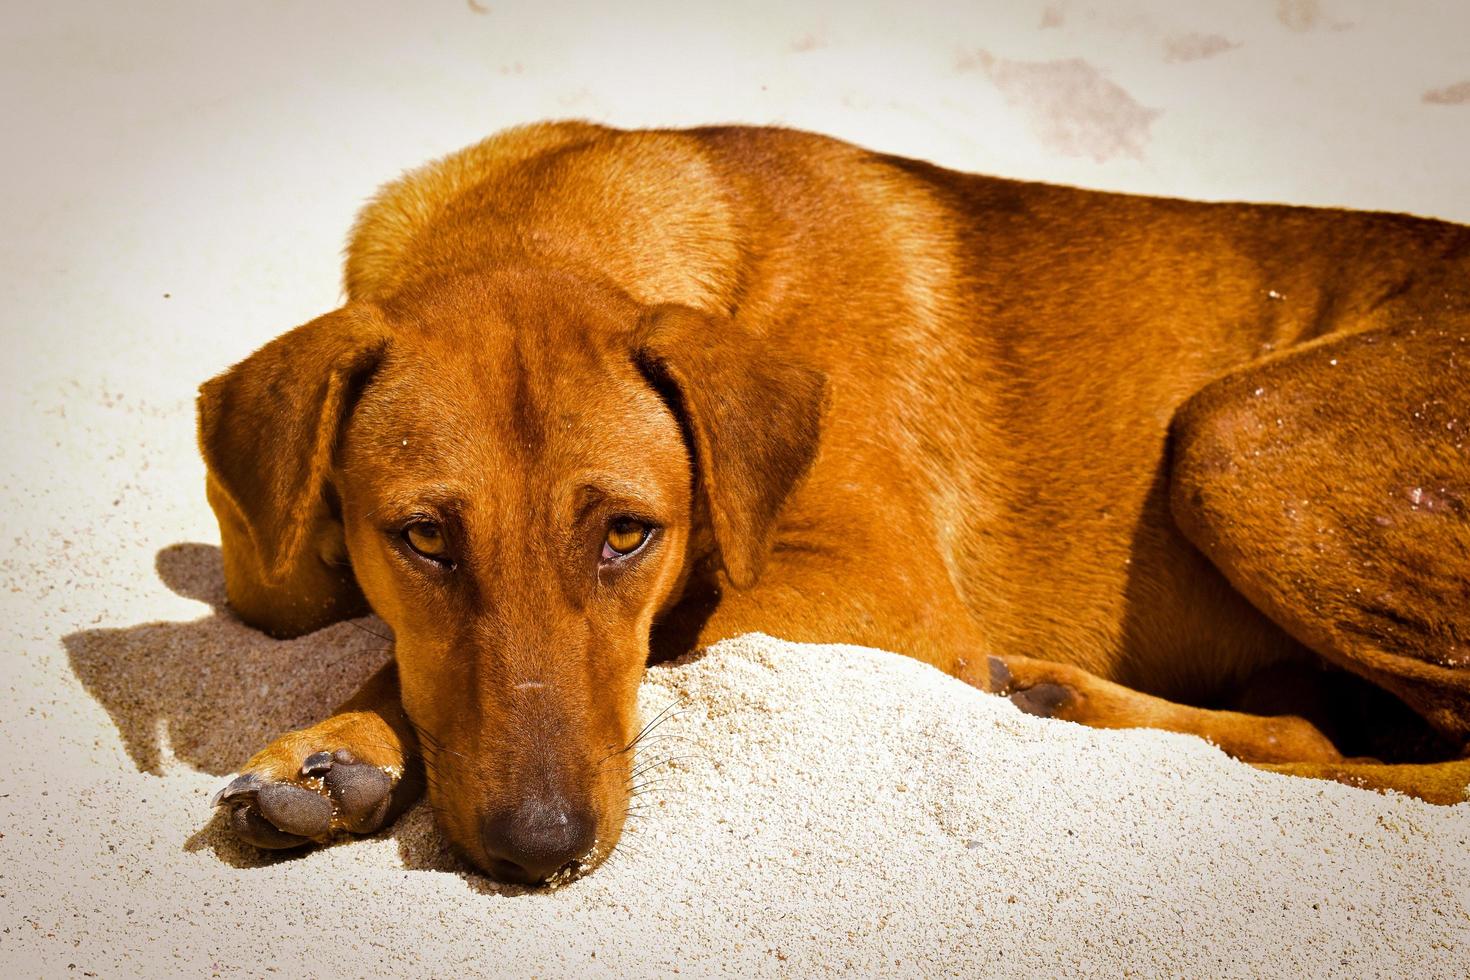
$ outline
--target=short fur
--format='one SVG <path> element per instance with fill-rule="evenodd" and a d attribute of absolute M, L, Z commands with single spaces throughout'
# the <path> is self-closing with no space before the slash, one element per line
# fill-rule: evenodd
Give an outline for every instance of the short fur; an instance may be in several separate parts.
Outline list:
<path fill-rule="evenodd" d="M 1470 740 L 1470 228 L 1397 215 L 1134 197 L 961 174 L 798 131 L 746 128 L 626 132 L 580 122 L 512 129 L 390 184 L 360 216 L 347 255 L 348 306 L 287 334 L 201 389 L 200 438 L 221 528 L 230 601 L 244 619 L 278 635 L 295 635 L 371 608 L 395 630 L 396 662 L 340 717 L 267 746 L 226 798 L 241 836 L 276 847 L 319 838 L 347 824 L 306 820 L 259 787 L 273 782 L 326 793 L 300 773 L 307 754 L 342 749 L 395 775 L 391 815 L 412 799 L 421 755 L 445 833 L 470 860 L 503 877 L 533 880 L 595 862 L 615 845 L 627 805 L 637 686 L 645 662 L 753 629 L 795 640 L 859 643 L 906 653 L 1041 713 L 1107 727 L 1149 725 L 1202 734 L 1250 762 L 1453 802 L 1465 798 Z M 428 514 L 452 541 L 454 571 L 425 567 L 401 545 L 404 523 Z M 609 522 L 632 516 L 657 529 L 637 558 L 609 564 L 595 558 Z"/>

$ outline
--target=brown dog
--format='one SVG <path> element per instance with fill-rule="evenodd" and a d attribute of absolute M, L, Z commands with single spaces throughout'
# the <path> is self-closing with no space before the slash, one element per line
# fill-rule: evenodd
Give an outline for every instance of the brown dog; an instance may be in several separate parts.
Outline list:
<path fill-rule="evenodd" d="M 965 175 L 798 132 L 749 128 L 632 132 L 565 122 L 511 130 L 390 184 L 360 217 L 348 251 L 347 306 L 288 333 L 202 388 L 199 426 L 232 607 L 248 622 L 285 637 L 372 610 L 393 628 L 397 660 L 327 722 L 272 742 L 220 796 L 240 837 L 269 848 L 382 826 L 426 784 L 444 833 L 468 859 L 498 877 L 534 882 L 591 866 L 617 843 L 628 801 L 637 689 L 646 661 L 749 631 L 898 650 L 1044 714 L 1104 727 L 1150 726 L 1203 735 L 1248 762 L 1451 802 L 1466 798 L 1470 761 L 1470 228 L 1394 215 L 1139 198 Z"/>

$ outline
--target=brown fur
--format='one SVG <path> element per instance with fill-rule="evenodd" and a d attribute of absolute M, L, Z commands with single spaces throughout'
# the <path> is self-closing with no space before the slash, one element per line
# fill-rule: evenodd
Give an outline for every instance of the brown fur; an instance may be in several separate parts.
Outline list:
<path fill-rule="evenodd" d="M 370 607 L 394 629 L 404 722 L 390 677 L 377 692 L 394 753 L 379 765 L 411 768 L 421 750 L 445 833 L 475 863 L 521 878 L 484 841 L 552 814 L 591 820 L 589 864 L 616 844 L 626 804 L 637 686 L 645 660 L 755 629 L 795 640 L 856 642 L 903 652 L 1044 713 L 1109 727 L 1148 725 L 1203 734 L 1244 759 L 1450 802 L 1465 798 L 1465 762 L 1400 766 L 1342 759 L 1347 734 L 1398 711 L 1451 761 L 1470 741 L 1470 456 L 1464 448 L 1470 349 L 1470 229 L 1405 216 L 1130 197 L 960 174 L 794 131 L 740 128 L 631 132 L 568 122 L 512 130 L 390 184 L 358 219 L 347 258 L 348 306 L 284 336 L 202 389 L 200 436 L 221 527 L 230 600 L 245 619 L 281 636 L 304 632 Z M 1392 706 L 1337 718 L 1346 698 L 1286 697 L 1291 685 L 1270 684 L 1274 717 L 1239 711 L 1279 669 L 1324 668 L 1392 693 Z M 292 780 L 308 749 L 359 748 L 341 724 L 267 747 L 249 768 L 267 779 Z M 414 514 L 441 521 L 457 562 L 452 572 L 427 570 L 396 536 Z M 645 552 L 614 571 L 595 560 L 607 524 L 622 515 L 658 526 Z"/>

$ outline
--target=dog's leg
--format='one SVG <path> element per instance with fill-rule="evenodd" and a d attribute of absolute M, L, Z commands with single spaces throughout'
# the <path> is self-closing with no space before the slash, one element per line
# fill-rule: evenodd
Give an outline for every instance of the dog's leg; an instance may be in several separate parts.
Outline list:
<path fill-rule="evenodd" d="M 1110 728 L 1151 727 L 1203 736 L 1239 758 L 1264 761 L 1332 761 L 1341 759 L 1329 740 L 1309 722 L 1294 716 L 1266 717 L 1188 707 L 1135 691 L 1070 665 L 1016 656 L 987 656 L 986 640 L 957 596 L 942 588 L 917 592 L 909 583 L 944 581 L 938 561 L 914 549 L 886 567 L 887 577 L 879 577 L 871 567 L 847 568 L 837 564 L 826 549 L 778 555 L 753 589 L 725 593 L 698 635 L 697 646 L 750 631 L 776 632 L 785 639 L 819 643 L 830 639 L 835 624 L 849 640 L 918 658 L 979 688 L 1007 695 L 1025 712 Z"/>
<path fill-rule="evenodd" d="M 1152 728 L 1201 736 L 1234 757 L 1253 762 L 1303 762 L 1328 763 L 1342 760 L 1330 740 L 1309 721 L 1293 715 L 1265 716 L 1231 711 L 1203 709 L 1175 703 L 1114 683 L 1071 665 L 1016 656 L 992 656 L 988 658 L 988 689 L 1009 698 L 1019 709 L 1033 715 L 1068 720 L 1098 728 Z"/>
<path fill-rule="evenodd" d="M 878 569 L 843 554 L 843 549 L 807 545 L 804 549 L 781 549 L 773 556 L 753 587 L 742 590 L 728 588 L 711 592 L 707 583 L 686 588 L 686 607 L 668 616 L 665 633 L 679 636 L 678 641 L 655 653 L 664 658 L 745 633 L 765 632 L 793 642 L 824 643 L 839 637 L 845 642 L 905 654 L 983 688 L 971 675 L 986 656 L 985 638 L 954 590 L 946 585 L 946 572 L 938 557 L 916 546 Z"/>
<path fill-rule="evenodd" d="M 389 823 L 422 793 L 423 779 L 415 733 L 401 706 L 396 666 L 390 661 L 328 719 L 310 728 L 283 734 L 247 762 L 240 775 L 215 795 L 214 804 L 227 807 L 229 824 L 238 838 L 262 848 L 283 849 L 325 839 L 338 830 L 361 834 L 373 833 Z"/>
<path fill-rule="evenodd" d="M 1417 797 L 1431 803 L 1450 805 L 1470 801 L 1470 758 L 1452 761 L 1426 764 L 1390 764 L 1354 761 L 1316 763 L 1302 762 L 1275 764 L 1257 764 L 1259 768 L 1274 772 L 1301 777 L 1332 780 L 1360 788 L 1396 792 Z"/>
<path fill-rule="evenodd" d="M 1209 386 L 1184 405 L 1175 423 L 1170 505 L 1181 529 L 1257 607 L 1324 659 L 1390 692 L 1426 721 L 1462 759 L 1434 766 L 1296 765 L 1281 770 L 1400 790 L 1431 800 L 1464 799 L 1470 736 L 1470 308 L 1470 302 L 1439 290 L 1424 317 L 1404 315 L 1395 326 L 1340 337 L 1252 366 Z"/>

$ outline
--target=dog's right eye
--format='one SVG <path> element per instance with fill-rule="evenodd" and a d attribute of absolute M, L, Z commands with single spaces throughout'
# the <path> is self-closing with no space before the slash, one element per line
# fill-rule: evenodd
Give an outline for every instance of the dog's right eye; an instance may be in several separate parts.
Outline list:
<path fill-rule="evenodd" d="M 651 528 L 642 522 L 630 519 L 623 519 L 615 522 L 610 526 L 606 534 L 600 560 L 608 562 L 627 557 L 640 549 L 649 537 Z"/>
<path fill-rule="evenodd" d="M 434 521 L 421 520 L 408 525 L 403 532 L 403 537 L 411 549 L 424 558 L 443 563 L 447 552 L 447 544 L 441 526 Z"/>

